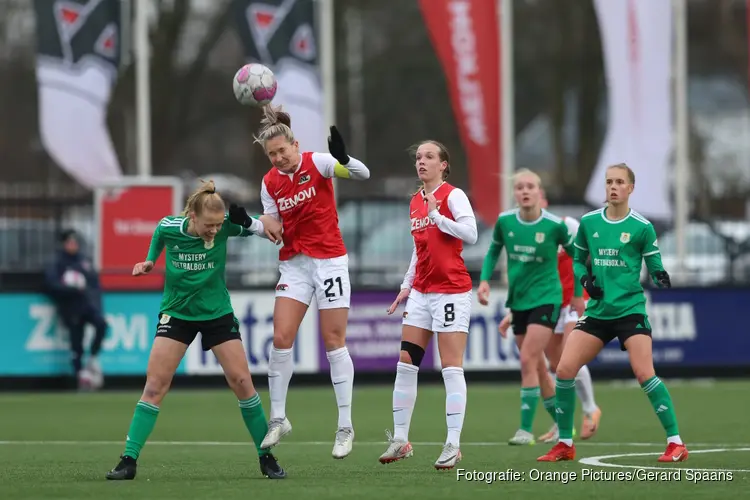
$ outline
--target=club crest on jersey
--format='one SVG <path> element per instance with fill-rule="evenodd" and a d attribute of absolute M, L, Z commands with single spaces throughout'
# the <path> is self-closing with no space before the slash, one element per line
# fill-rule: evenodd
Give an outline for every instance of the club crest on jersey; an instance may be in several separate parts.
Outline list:
<path fill-rule="evenodd" d="M 545 233 L 537 232 L 535 235 L 535 240 L 536 242 L 541 244 L 542 243 L 545 241 Z"/>
<path fill-rule="evenodd" d="M 298 184 L 301 185 L 306 183 L 310 181 L 311 179 L 310 175 L 308 174 L 304 174 L 300 176 Z"/>
<path fill-rule="evenodd" d="M 630 240 L 631 235 L 632 234 L 623 232 L 624 233 L 621 233 L 620 239 L 621 243 L 628 243 Z"/>

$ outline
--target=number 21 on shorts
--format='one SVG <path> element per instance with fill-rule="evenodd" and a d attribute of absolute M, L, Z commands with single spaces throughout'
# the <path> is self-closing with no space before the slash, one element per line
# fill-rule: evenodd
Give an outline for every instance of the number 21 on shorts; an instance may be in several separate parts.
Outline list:
<path fill-rule="evenodd" d="M 340 276 L 335 278 L 328 278 L 324 280 L 325 291 L 325 295 L 331 302 L 337 299 L 342 297 L 344 293 L 343 286 L 342 278 Z M 338 291 L 338 297 L 336 292 L 336 291 Z"/>

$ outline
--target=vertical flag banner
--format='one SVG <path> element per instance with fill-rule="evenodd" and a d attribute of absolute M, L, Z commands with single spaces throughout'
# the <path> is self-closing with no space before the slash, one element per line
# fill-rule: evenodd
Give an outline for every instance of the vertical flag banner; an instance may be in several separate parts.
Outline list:
<path fill-rule="evenodd" d="M 272 105 L 281 105 L 290 114 L 295 135 L 304 151 L 328 151 L 324 132 L 327 128 L 323 114 L 323 91 L 318 66 L 318 51 L 315 24 L 315 6 L 313 0 L 232 0 L 232 18 L 236 20 L 239 33 L 248 61 L 264 64 L 274 71 L 278 84 L 278 90 Z"/>
<path fill-rule="evenodd" d="M 36 72 L 39 96 L 39 123 L 41 140 L 46 150 L 59 166 L 82 185 L 93 188 L 108 180 L 119 179 L 122 174 L 106 123 L 107 110 L 113 85 L 116 81 L 121 54 L 121 0 L 34 0 L 36 22 L 37 58 Z"/>
<path fill-rule="evenodd" d="M 647 217 L 664 220 L 673 217 L 669 199 L 669 169 L 672 146 L 672 90 L 671 86 L 672 48 L 672 21 L 671 0 L 594 0 L 602 42 L 607 85 L 609 121 L 604 143 L 593 175 L 587 188 L 586 201 L 595 206 L 600 206 L 605 198 L 605 171 L 609 165 L 626 162 L 636 173 L 636 188 L 631 198 L 631 205 Z"/>
<path fill-rule="evenodd" d="M 441 62 L 449 88 L 449 92 L 461 139 L 468 159 L 469 185 L 472 201 L 478 216 L 488 225 L 493 224 L 502 208 L 500 187 L 501 165 L 502 157 L 500 131 L 500 49 L 497 4 L 495 0 L 478 1 L 472 0 L 420 0 L 420 6 L 433 45 Z"/>

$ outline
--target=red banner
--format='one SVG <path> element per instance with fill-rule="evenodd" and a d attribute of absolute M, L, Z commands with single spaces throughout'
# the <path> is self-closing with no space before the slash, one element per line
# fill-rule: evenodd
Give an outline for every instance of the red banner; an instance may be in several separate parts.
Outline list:
<path fill-rule="evenodd" d="M 175 187 L 163 185 L 133 185 L 101 190 L 98 196 L 98 264 L 102 288 L 106 290 L 145 289 L 159 289 L 163 286 L 165 265 L 164 254 L 156 261 L 154 270 L 148 275 L 136 277 L 131 276 L 134 264 L 145 260 L 154 230 L 161 219 L 167 215 L 172 215 L 174 211 Z"/>
<path fill-rule="evenodd" d="M 486 225 L 493 225 L 502 208 L 501 191 L 501 172 L 502 154 L 501 147 L 500 70 L 501 66 L 497 4 L 496 0 L 420 0 L 420 7 L 434 47 L 441 62 L 447 80 L 454 113 L 458 122 L 460 135 L 468 160 L 470 195 L 477 215 Z"/>

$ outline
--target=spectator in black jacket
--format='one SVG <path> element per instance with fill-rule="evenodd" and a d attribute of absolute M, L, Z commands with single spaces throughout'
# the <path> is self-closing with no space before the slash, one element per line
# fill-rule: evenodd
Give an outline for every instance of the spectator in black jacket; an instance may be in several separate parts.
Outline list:
<path fill-rule="evenodd" d="M 98 273 L 91 261 L 82 254 L 78 235 L 72 230 L 65 230 L 60 237 L 61 247 L 52 263 L 46 271 L 46 280 L 49 296 L 56 306 L 58 317 L 69 333 L 72 361 L 79 388 L 84 389 L 96 389 L 102 386 L 103 377 L 98 357 L 108 326 L 102 308 L 101 292 Z M 91 324 L 95 329 L 95 335 L 91 345 L 91 356 L 85 368 L 83 366 L 83 342 L 84 332 L 86 324 Z"/>

